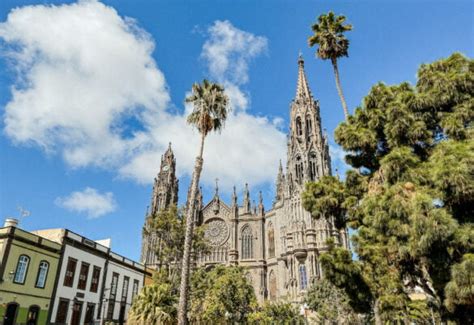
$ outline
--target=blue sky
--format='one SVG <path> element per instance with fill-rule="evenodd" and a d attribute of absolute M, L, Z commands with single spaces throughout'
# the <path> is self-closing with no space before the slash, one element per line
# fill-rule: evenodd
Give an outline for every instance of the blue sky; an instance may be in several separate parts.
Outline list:
<path fill-rule="evenodd" d="M 196 148 L 197 134 L 184 125 L 185 108 L 182 102 L 193 82 L 209 77 L 225 84 L 231 93 L 234 108 L 231 119 L 222 135 L 210 137 L 206 148 L 203 181 L 206 200 L 211 197 L 214 177 L 219 178 L 224 199 L 228 199 L 231 186 L 235 184 L 240 192 L 247 181 L 256 200 L 258 190 L 262 190 L 267 208 L 271 205 L 274 178 L 278 159 L 285 161 L 285 134 L 287 130 L 289 104 L 295 93 L 298 51 L 302 52 L 306 62 L 306 72 L 314 95 L 320 102 L 323 124 L 330 136 L 343 117 L 330 63 L 315 59 L 306 41 L 311 32 L 310 26 L 317 16 L 330 10 L 346 15 L 355 29 L 347 35 L 351 42 L 348 58 L 339 61 L 342 83 L 351 112 L 357 106 L 373 84 L 380 81 L 391 84 L 406 81 L 414 82 L 419 64 L 433 61 L 458 51 L 472 57 L 474 50 L 474 4 L 470 1 L 196 1 L 83 1 L 78 3 L 66 1 L 23 1 L 1 0 L 0 5 L 0 112 L 0 217 L 19 216 L 19 205 L 32 213 L 21 219 L 21 226 L 28 230 L 58 227 L 67 228 L 93 239 L 111 238 L 114 251 L 138 260 L 144 212 L 149 201 L 153 176 L 158 170 L 160 155 L 171 140 L 177 154 L 180 178 L 180 204 L 185 196 Z M 340 152 L 333 143 L 333 167 L 344 168 Z"/>

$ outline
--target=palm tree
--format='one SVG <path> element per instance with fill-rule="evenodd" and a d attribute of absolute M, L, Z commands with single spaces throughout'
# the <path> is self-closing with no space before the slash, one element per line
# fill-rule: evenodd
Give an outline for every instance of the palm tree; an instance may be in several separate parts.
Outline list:
<path fill-rule="evenodd" d="M 348 55 L 349 40 L 344 37 L 344 32 L 352 30 L 352 25 L 348 24 L 343 26 L 343 24 L 346 19 L 344 15 L 336 16 L 331 10 L 327 15 L 325 14 L 320 15 L 317 22 L 311 27 L 314 33 L 308 40 L 309 46 L 311 47 L 318 43 L 319 46 L 316 53 L 318 57 L 324 60 L 330 59 L 332 63 L 336 81 L 336 85 L 342 104 L 346 121 L 348 119 L 349 113 L 340 82 L 337 61 L 338 58 Z"/>
<path fill-rule="evenodd" d="M 205 137 L 212 131 L 220 131 L 223 127 L 227 117 L 229 100 L 224 92 L 224 88 L 218 84 L 203 80 L 202 84 L 194 83 L 192 89 L 192 93 L 185 101 L 193 104 L 194 108 L 192 112 L 187 118 L 187 122 L 197 128 L 201 136 L 201 141 L 199 153 L 196 159 L 191 185 L 191 190 L 188 199 L 188 207 L 186 213 L 186 225 L 183 260 L 182 264 L 180 290 L 178 313 L 178 324 L 183 325 L 187 323 L 188 288 L 190 264 L 190 256 L 192 244 L 194 213 L 199 181 L 203 163 L 203 153 Z"/>
<path fill-rule="evenodd" d="M 134 299 L 128 315 L 127 324 L 134 325 L 170 325 L 175 323 L 177 311 L 176 310 L 176 296 L 172 294 L 171 286 L 168 284 L 155 284 L 143 287 L 141 291 Z"/>

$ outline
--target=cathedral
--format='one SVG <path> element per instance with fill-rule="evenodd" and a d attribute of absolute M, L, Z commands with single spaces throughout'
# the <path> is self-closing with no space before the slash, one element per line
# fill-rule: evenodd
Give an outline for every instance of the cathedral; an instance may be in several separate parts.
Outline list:
<path fill-rule="evenodd" d="M 315 181 L 323 176 L 332 174 L 327 135 L 322 133 L 319 102 L 313 97 L 306 78 L 303 59 L 300 54 L 298 61 L 298 73 L 296 95 L 290 106 L 290 123 L 287 147 L 287 159 L 286 170 L 280 165 L 276 178 L 276 193 L 271 209 L 265 209 L 261 192 L 258 196 L 258 205 L 253 205 L 250 192 L 246 183 L 242 199 L 238 197 L 235 188 L 230 203 L 223 202 L 220 198 L 217 186 L 214 197 L 205 205 L 202 201 L 202 194 L 198 198 L 198 207 L 195 219 L 197 225 L 205 225 L 205 235 L 211 248 L 209 254 L 197 254 L 194 262 L 195 266 L 208 266 L 219 264 L 243 266 L 259 301 L 283 299 L 295 302 L 301 301 L 305 292 L 312 283 L 321 277 L 321 269 L 318 256 L 327 249 L 327 239 L 332 237 L 337 244 L 349 248 L 347 229 L 336 229 L 332 215 L 315 221 L 302 205 L 301 196 L 305 182 Z M 172 204 L 177 204 L 178 182 L 175 175 L 176 161 L 170 146 L 162 157 L 160 170 L 154 182 L 151 204 L 145 220 L 142 241 L 141 262 L 150 267 L 156 267 L 155 249 L 158 237 L 148 230 L 150 219 L 156 212 Z"/>

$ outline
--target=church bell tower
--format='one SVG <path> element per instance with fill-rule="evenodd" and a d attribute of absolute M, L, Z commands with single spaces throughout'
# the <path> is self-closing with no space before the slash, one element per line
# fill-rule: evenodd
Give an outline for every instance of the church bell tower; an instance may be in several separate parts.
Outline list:
<path fill-rule="evenodd" d="M 158 260 L 156 254 L 156 246 L 158 239 L 157 235 L 153 230 L 151 226 L 154 219 L 160 211 L 168 208 L 172 205 L 177 205 L 178 199 L 178 180 L 176 177 L 176 160 L 170 144 L 167 150 L 161 158 L 160 170 L 157 176 L 154 180 L 151 202 L 145 217 L 145 222 L 142 233 L 142 244 L 141 257 L 140 261 L 148 267 L 157 268 L 157 264 Z"/>
<path fill-rule="evenodd" d="M 290 117 L 290 132 L 288 141 L 287 180 L 290 192 L 301 192 L 304 188 L 305 183 L 311 181 L 315 181 L 325 175 L 330 175 L 330 161 L 327 136 L 323 134 L 321 127 L 321 120 L 320 115 L 319 102 L 314 99 L 309 87 L 306 77 L 304 67 L 304 61 L 301 54 L 298 59 L 298 75 L 296 95 L 291 104 Z"/>

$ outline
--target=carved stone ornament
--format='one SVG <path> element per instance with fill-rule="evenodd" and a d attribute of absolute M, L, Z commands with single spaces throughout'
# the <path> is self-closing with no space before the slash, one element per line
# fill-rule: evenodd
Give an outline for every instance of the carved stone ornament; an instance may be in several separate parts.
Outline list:
<path fill-rule="evenodd" d="M 209 244 L 213 246 L 219 246 L 225 243 L 228 237 L 229 232 L 226 224 L 224 220 L 220 219 L 213 219 L 207 223 L 205 229 L 205 237 Z"/>

